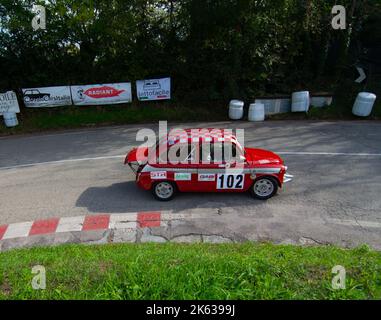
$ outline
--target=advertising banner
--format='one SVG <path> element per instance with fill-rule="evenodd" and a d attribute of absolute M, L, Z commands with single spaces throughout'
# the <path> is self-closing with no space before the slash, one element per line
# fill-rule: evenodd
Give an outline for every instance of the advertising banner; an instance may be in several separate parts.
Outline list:
<path fill-rule="evenodd" d="M 100 105 L 111 104 L 128 103 L 132 101 L 131 83 L 114 83 L 110 84 L 96 84 L 92 85 L 70 86 L 72 98 L 75 105 Z"/>
<path fill-rule="evenodd" d="M 138 100 L 142 101 L 151 100 L 165 100 L 171 98 L 171 78 L 162 78 L 160 79 L 140 80 L 136 81 L 137 94 Z"/>
<path fill-rule="evenodd" d="M 32 88 L 22 89 L 23 95 L 23 99 L 26 107 L 35 107 L 33 108 L 42 107 L 51 107 L 71 105 L 72 104 L 70 92 L 70 86 L 56 86 L 54 87 L 48 87 Z"/>
<path fill-rule="evenodd" d="M 17 99 L 16 93 L 13 91 L 8 91 L 8 92 L 0 94 L 0 116 L 4 113 L 18 113 L 20 112 L 19 105 Z"/>

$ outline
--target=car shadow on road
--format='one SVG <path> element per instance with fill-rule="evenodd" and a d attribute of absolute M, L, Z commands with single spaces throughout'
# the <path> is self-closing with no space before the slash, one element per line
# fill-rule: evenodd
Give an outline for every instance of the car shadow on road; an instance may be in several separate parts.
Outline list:
<path fill-rule="evenodd" d="M 80 196 L 76 202 L 76 206 L 85 208 L 92 213 L 121 213 L 147 211 L 159 211 L 170 210 L 173 212 L 178 212 L 189 209 L 200 208 L 208 209 L 229 208 L 242 208 L 242 206 L 255 206 L 264 202 L 254 199 L 247 193 L 178 193 L 174 199 L 167 202 L 163 202 L 156 200 L 150 192 L 140 189 L 133 180 L 128 182 L 116 183 L 106 187 L 91 187 L 85 190 Z"/>

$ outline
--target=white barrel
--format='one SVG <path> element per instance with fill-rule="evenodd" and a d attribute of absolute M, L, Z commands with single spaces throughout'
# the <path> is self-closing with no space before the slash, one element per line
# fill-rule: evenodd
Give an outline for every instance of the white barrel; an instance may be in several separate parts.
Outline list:
<path fill-rule="evenodd" d="M 264 104 L 262 103 L 254 103 L 250 104 L 248 115 L 248 120 L 251 121 L 264 121 L 265 119 L 265 113 Z"/>
<path fill-rule="evenodd" d="M 369 116 L 371 112 L 376 99 L 376 95 L 372 93 L 366 92 L 360 92 L 357 97 L 353 106 L 352 113 L 357 116 L 360 116 L 365 117 Z"/>
<path fill-rule="evenodd" d="M 294 112 L 308 112 L 310 100 L 309 93 L 309 91 L 303 91 L 299 92 L 294 92 L 292 95 L 292 100 L 291 111 Z"/>
<path fill-rule="evenodd" d="M 229 118 L 233 120 L 238 120 L 242 118 L 243 116 L 244 111 L 243 106 L 244 108 L 244 102 L 239 100 L 231 100 L 229 104 Z"/>
<path fill-rule="evenodd" d="M 8 127 L 14 127 L 18 125 L 18 121 L 16 113 L 6 112 L 8 113 L 3 113 L 4 121 L 5 125 Z"/>

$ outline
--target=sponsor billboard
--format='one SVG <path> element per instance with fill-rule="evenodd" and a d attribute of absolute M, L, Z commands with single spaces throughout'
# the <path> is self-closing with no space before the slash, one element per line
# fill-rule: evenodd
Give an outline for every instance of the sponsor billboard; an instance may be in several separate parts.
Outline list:
<path fill-rule="evenodd" d="M 8 91 L 8 92 L 0 94 L 0 116 L 1 114 L 10 112 L 11 113 L 19 113 L 20 111 L 18 102 L 16 94 L 14 91 Z"/>
<path fill-rule="evenodd" d="M 137 94 L 138 100 L 142 101 L 151 100 L 165 100 L 171 98 L 171 78 L 163 78 L 159 79 L 140 80 L 136 81 Z"/>
<path fill-rule="evenodd" d="M 71 105 L 72 104 L 70 90 L 70 86 L 56 86 L 54 87 L 48 87 L 32 88 L 22 89 L 24 103 L 26 107 L 51 107 Z"/>
<path fill-rule="evenodd" d="M 113 83 L 109 84 L 102 84 L 86 85 L 78 86 L 70 86 L 72 98 L 75 105 L 100 105 L 111 104 L 128 103 L 132 101 L 131 87 L 131 83 Z"/>

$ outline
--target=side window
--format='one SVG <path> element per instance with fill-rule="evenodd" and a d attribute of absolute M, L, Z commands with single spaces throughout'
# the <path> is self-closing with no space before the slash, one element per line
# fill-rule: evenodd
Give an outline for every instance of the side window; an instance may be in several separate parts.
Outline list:
<path fill-rule="evenodd" d="M 183 145 L 174 146 L 175 150 L 173 152 L 170 147 L 167 151 L 167 159 L 170 164 L 185 163 L 190 163 L 196 159 L 196 146 L 189 144 L 185 144 Z M 160 158 L 164 160 L 164 156 L 161 155 Z"/>
<path fill-rule="evenodd" d="M 201 143 L 200 146 L 200 155 L 201 163 L 209 164 L 212 163 L 212 144 L 208 143 Z"/>
<path fill-rule="evenodd" d="M 236 160 L 237 151 L 236 149 L 236 145 L 233 143 L 229 143 L 224 145 L 224 158 L 225 162 L 231 162 Z"/>
<path fill-rule="evenodd" d="M 236 145 L 233 143 L 216 143 L 210 145 L 210 155 L 211 163 L 214 163 L 219 164 L 217 163 L 231 162 L 236 160 L 237 152 Z M 203 158 L 204 156 L 204 151 L 202 154 Z"/>
<path fill-rule="evenodd" d="M 196 146 L 190 144 L 182 147 L 183 149 L 183 155 L 187 154 L 186 158 L 184 159 L 180 159 L 181 162 L 191 162 L 195 160 L 196 154 Z M 178 158 L 181 155 L 180 150 L 178 150 L 177 154 Z"/>

